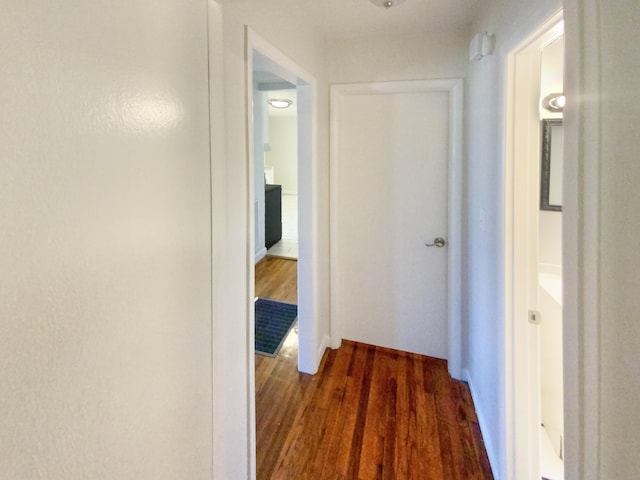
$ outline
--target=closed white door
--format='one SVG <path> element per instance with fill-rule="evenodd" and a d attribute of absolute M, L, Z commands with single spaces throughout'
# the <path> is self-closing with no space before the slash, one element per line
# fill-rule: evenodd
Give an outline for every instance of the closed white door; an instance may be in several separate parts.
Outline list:
<path fill-rule="evenodd" d="M 439 237 L 448 242 L 448 177 L 450 130 L 450 93 L 446 91 L 420 91 L 396 93 L 369 93 L 339 96 L 338 115 L 333 121 L 334 149 L 338 158 L 333 164 L 332 247 L 332 327 L 337 329 L 341 338 L 442 358 L 448 357 L 448 246 L 426 246 Z"/>

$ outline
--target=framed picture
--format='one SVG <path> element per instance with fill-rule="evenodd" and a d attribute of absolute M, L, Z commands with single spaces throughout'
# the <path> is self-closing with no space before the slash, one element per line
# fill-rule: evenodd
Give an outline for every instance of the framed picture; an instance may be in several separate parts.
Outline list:
<path fill-rule="evenodd" d="M 553 211 L 562 211 L 563 155 L 563 124 L 562 119 L 544 119 L 542 122 L 542 142 L 541 149 L 542 153 L 541 164 L 540 210 Z"/>

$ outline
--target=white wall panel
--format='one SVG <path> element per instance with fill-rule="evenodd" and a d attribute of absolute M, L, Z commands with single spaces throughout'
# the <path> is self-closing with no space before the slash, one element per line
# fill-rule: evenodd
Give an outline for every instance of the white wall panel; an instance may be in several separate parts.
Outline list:
<path fill-rule="evenodd" d="M 0 172 L 0 331 L 0 385 L 0 476 L 9 479 L 61 478 L 130 479 L 207 479 L 211 477 L 211 284 L 206 2 L 157 1 L 151 5 L 141 0 L 86 2 L 66 0 L 55 2 L 4 2 L 0 19 Z"/>
<path fill-rule="evenodd" d="M 639 36 L 637 26 L 640 21 L 640 4 L 628 0 L 614 3 L 598 1 L 601 22 L 602 76 L 601 213 L 601 299 L 600 330 L 602 334 L 600 367 L 602 380 L 600 478 L 634 479 L 640 467 L 640 458 L 637 454 L 640 444 L 640 378 L 636 372 L 640 356 L 640 295 L 640 253 L 637 246 L 640 229 L 637 213 L 640 202 L 640 165 L 637 160 L 639 146 L 637 124 L 640 113 L 640 97 L 636 80 L 640 74 Z"/>

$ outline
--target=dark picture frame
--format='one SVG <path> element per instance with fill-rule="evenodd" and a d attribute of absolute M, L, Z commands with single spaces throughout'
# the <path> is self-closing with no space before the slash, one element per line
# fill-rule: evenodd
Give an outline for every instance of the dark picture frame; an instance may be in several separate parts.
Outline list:
<path fill-rule="evenodd" d="M 540 194 L 540 210 L 549 211 L 562 211 L 562 190 L 563 136 L 563 123 L 562 119 L 542 119 L 541 138 L 542 138 L 541 147 L 541 171 Z"/>

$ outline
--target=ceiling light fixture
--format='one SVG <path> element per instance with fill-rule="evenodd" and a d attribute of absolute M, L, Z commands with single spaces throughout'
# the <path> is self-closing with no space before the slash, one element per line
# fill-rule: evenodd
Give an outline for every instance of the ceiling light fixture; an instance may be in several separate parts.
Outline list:
<path fill-rule="evenodd" d="M 282 109 L 288 108 L 293 102 L 292 100 L 286 99 L 268 99 L 268 104 L 275 108 Z"/>
<path fill-rule="evenodd" d="M 564 108 L 566 101 L 565 96 L 561 93 L 553 93 L 546 96 L 542 101 L 542 106 L 549 111 L 555 113 L 562 112 Z"/>
<path fill-rule="evenodd" d="M 375 5 L 381 7 L 383 7 L 388 10 L 389 9 L 402 3 L 405 0 L 369 0 Z"/>

